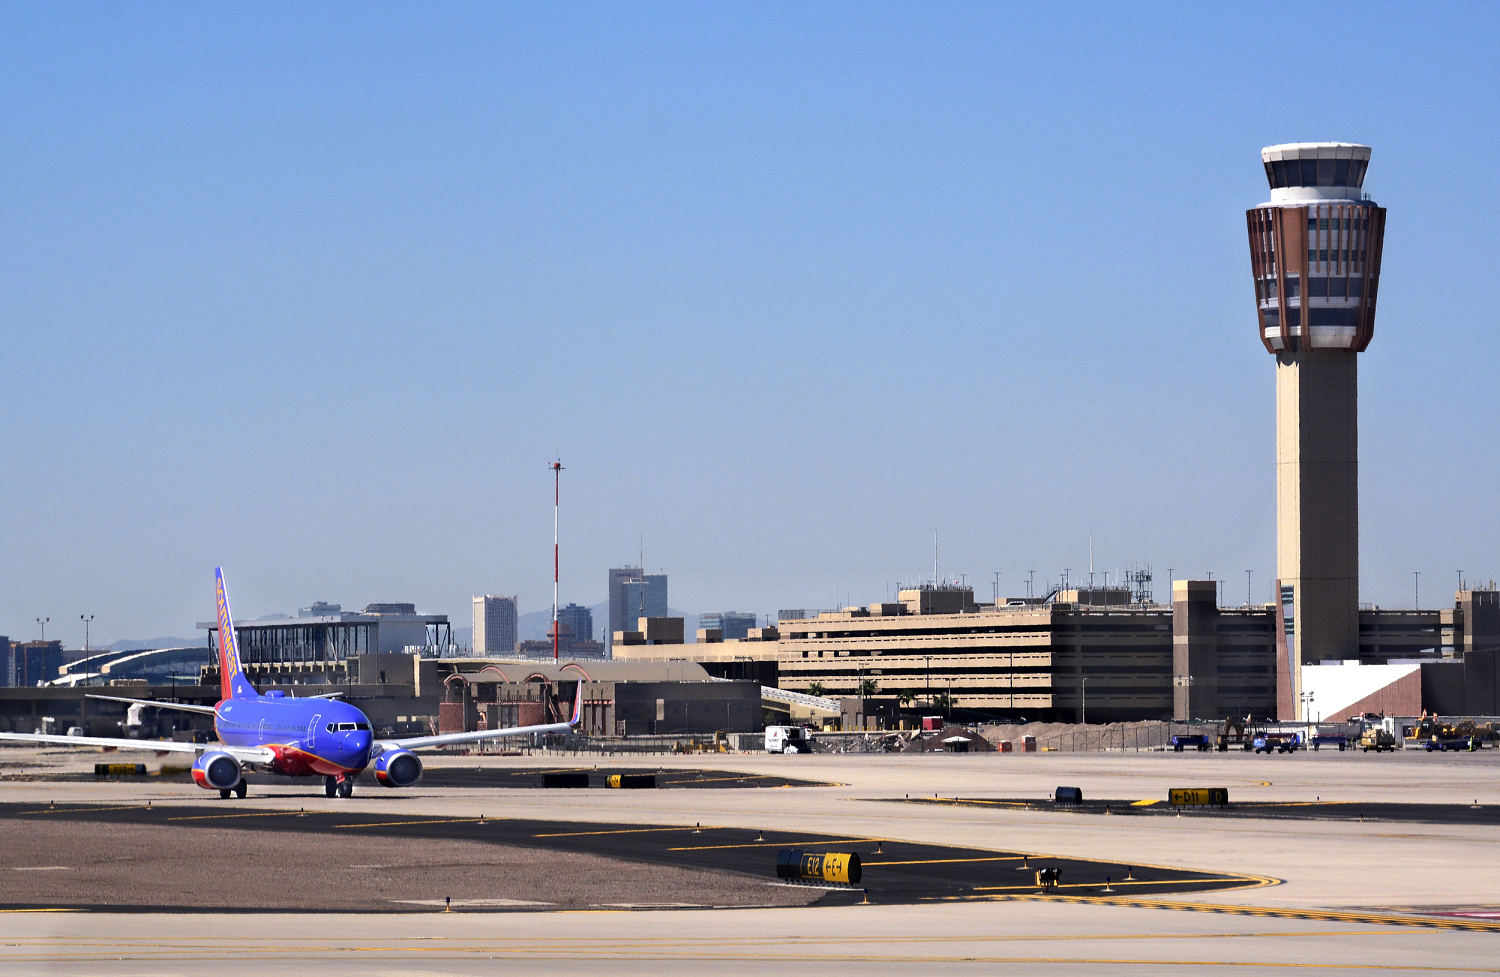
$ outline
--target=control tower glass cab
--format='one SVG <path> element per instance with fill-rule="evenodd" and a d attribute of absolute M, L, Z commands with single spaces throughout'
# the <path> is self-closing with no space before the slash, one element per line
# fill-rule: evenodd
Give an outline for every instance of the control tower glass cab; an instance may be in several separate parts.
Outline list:
<path fill-rule="evenodd" d="M 1324 349 L 1364 351 L 1373 334 L 1385 211 L 1362 193 L 1363 181 L 1371 153 L 1369 146 L 1345 143 L 1296 143 L 1265 147 L 1262 158 L 1271 193 L 1270 201 L 1246 212 L 1262 343 L 1272 352 Z"/>
<path fill-rule="evenodd" d="M 1259 337 L 1266 350 L 1276 355 L 1277 611 L 1279 639 L 1276 672 L 1278 718 L 1311 721 L 1319 716 L 1319 706 L 1302 693 L 1301 666 L 1331 659 L 1359 658 L 1358 566 L 1357 354 L 1368 346 L 1373 333 L 1385 213 L 1362 192 L 1371 152 L 1367 145 L 1321 142 L 1274 145 L 1261 150 L 1272 199 L 1246 212 Z"/>

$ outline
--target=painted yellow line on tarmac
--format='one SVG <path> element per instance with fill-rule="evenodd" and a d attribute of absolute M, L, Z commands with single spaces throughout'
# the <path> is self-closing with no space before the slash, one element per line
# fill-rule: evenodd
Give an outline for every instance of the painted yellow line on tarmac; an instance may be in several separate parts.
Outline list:
<path fill-rule="evenodd" d="M 492 821 L 505 821 L 509 818 L 491 818 L 483 816 L 476 817 L 437 819 L 424 819 L 378 822 L 369 822 L 349 823 L 333 825 L 337 828 L 360 828 L 394 826 L 400 827 L 433 824 L 472 823 L 482 823 Z"/>
<path fill-rule="evenodd" d="M 0 913 L 7 914 L 34 913 L 75 913 L 81 911 L 77 909 L 65 907 L 35 907 L 33 908 L 0 908 Z"/>
<path fill-rule="evenodd" d="M 1086 898 L 1074 896 L 1057 896 L 1054 900 L 1093 905 L 1101 904 L 1182 911 L 1202 912 L 1335 922 L 1488 932 L 1500 932 L 1500 921 L 1425 916 L 1389 913 L 1336 911 L 1332 910 L 1303 910 L 1291 908 L 1132 898 Z M 1047 896 L 1031 896 L 1031 900 L 1046 900 Z M 1023 896 L 999 898 L 1029 898 Z"/>
<path fill-rule="evenodd" d="M 1030 808 L 1034 806 L 1033 802 L 995 800 L 976 798 L 949 798 L 936 796 L 930 798 L 920 797 L 911 799 L 927 803 L 939 803 L 957 806 L 999 806 L 1015 808 Z"/>
<path fill-rule="evenodd" d="M 302 812 L 278 810 L 274 811 L 239 812 L 186 816 L 176 816 L 167 818 L 166 821 L 189 821 L 215 819 L 228 819 L 283 816 L 296 816 Z"/>
<path fill-rule="evenodd" d="M 762 780 L 773 779 L 769 776 L 750 774 L 723 777 L 670 780 L 663 781 L 663 783 L 671 785 L 682 784 L 688 785 L 727 782 L 741 782 L 749 780 Z"/>
<path fill-rule="evenodd" d="M 20 815 L 30 815 L 60 813 L 97 812 L 139 809 L 149 809 L 151 805 L 147 804 L 135 804 L 104 806 L 89 805 L 70 807 L 53 807 L 19 812 Z"/>
<path fill-rule="evenodd" d="M 825 847 L 829 845 L 840 844 L 867 843 L 872 839 L 864 838 L 844 838 L 838 839 L 791 840 L 768 842 L 753 842 L 733 844 L 668 848 L 667 851 L 691 851 L 770 847 L 783 847 L 793 845 Z"/>
<path fill-rule="evenodd" d="M 716 830 L 719 826 L 711 826 L 707 828 L 701 828 L 678 826 L 660 826 L 656 827 L 581 831 L 537 834 L 532 837 L 540 838 L 569 837 L 626 834 L 662 832 L 690 832 L 704 830 Z"/>
<path fill-rule="evenodd" d="M 867 866 L 879 865 L 885 866 L 925 865 L 936 864 L 964 864 L 984 862 L 1013 861 L 1023 861 L 1028 856 L 993 856 L 991 857 L 934 859 L 922 860 L 890 861 L 862 859 L 862 865 Z"/>

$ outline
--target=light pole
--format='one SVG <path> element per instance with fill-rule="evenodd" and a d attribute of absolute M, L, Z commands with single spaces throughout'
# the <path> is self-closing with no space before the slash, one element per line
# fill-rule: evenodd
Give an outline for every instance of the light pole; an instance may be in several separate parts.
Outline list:
<path fill-rule="evenodd" d="M 1082 676 L 1082 683 L 1081 710 L 1081 724 L 1087 724 L 1086 714 L 1087 676 Z"/>
<path fill-rule="evenodd" d="M 930 656 L 924 656 L 926 663 L 926 693 L 927 703 L 930 709 L 933 703 L 931 689 L 930 662 Z"/>
<path fill-rule="evenodd" d="M 1028 572 L 1027 596 L 1029 600 L 1033 598 L 1034 594 L 1033 588 L 1035 569 L 1030 569 Z"/>
<path fill-rule="evenodd" d="M 89 625 L 95 615 L 91 614 L 85 615 L 80 614 L 80 619 L 85 625 L 85 635 L 84 650 L 86 656 L 89 649 Z"/>
<path fill-rule="evenodd" d="M 1413 571 L 1414 581 L 1414 610 L 1420 610 L 1419 587 L 1419 581 L 1421 570 Z"/>
<path fill-rule="evenodd" d="M 45 629 L 46 623 L 50 622 L 50 617 L 38 617 L 34 620 L 40 625 L 40 631 L 41 641 L 45 643 Z"/>
<path fill-rule="evenodd" d="M 1313 721 L 1312 707 L 1315 694 L 1313 691 L 1305 691 L 1299 694 L 1302 701 L 1304 717 L 1304 722 L 1308 727 L 1308 731 L 1309 739 L 1311 736 L 1311 728 Z"/>
<path fill-rule="evenodd" d="M 1249 607 L 1252 602 L 1252 586 L 1251 582 L 1253 570 L 1248 569 L 1246 570 L 1247 578 L 1247 597 L 1246 606 Z"/>

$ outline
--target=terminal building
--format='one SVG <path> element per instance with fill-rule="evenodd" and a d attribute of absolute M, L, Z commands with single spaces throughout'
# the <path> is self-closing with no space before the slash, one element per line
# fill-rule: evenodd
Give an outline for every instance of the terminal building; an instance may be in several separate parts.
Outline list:
<path fill-rule="evenodd" d="M 254 684 L 333 685 L 378 681 L 380 673 L 391 669 L 410 671 L 410 663 L 403 665 L 394 659 L 453 657 L 456 652 L 447 615 L 417 615 L 414 603 L 371 603 L 361 611 L 237 623 L 235 629 L 243 669 Z M 217 647 L 217 620 L 197 624 L 206 631 L 209 648 Z M 216 655 L 205 669 L 204 683 L 218 685 Z"/>
<path fill-rule="evenodd" d="M 874 683 L 874 695 L 895 697 L 910 710 L 949 710 L 976 719 L 1076 722 L 1212 719 L 1230 717 L 1277 718 L 1278 611 L 1273 605 L 1218 606 L 1216 580 L 1175 580 L 1171 605 L 1132 602 L 1126 589 L 1061 590 L 1045 599 L 1012 599 L 1001 604 L 975 604 L 971 587 L 927 586 L 899 591 L 897 602 L 850 607 L 755 630 L 739 641 L 648 641 L 641 631 L 616 636 L 616 661 L 697 661 L 713 674 L 738 677 L 755 665 L 772 667 L 770 683 L 790 691 L 834 697 L 855 697 L 866 680 Z M 1361 638 L 1358 658 L 1310 662 L 1304 669 L 1311 718 L 1339 718 L 1372 710 L 1412 716 L 1424 709 L 1451 714 L 1490 714 L 1497 711 L 1493 660 L 1500 643 L 1500 591 L 1459 592 L 1452 607 L 1426 612 L 1357 609 Z M 1363 673 L 1356 665 L 1392 667 Z"/>

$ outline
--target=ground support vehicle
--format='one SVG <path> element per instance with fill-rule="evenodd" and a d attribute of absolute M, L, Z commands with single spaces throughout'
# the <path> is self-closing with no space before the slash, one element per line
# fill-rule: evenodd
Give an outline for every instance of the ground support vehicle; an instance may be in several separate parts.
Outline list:
<path fill-rule="evenodd" d="M 1373 749 L 1377 752 L 1384 751 L 1393 752 L 1397 747 L 1397 743 L 1393 734 L 1387 729 L 1377 726 L 1369 726 L 1361 733 L 1358 744 L 1363 752 L 1368 752 Z"/>
<path fill-rule="evenodd" d="M 803 726 L 770 725 L 765 728 L 765 748 L 768 753 L 794 754 L 811 752 L 811 739 Z"/>
<path fill-rule="evenodd" d="M 1255 753 L 1264 752 L 1268 754 L 1273 752 L 1288 753 L 1293 753 L 1303 745 L 1301 734 L 1293 732 L 1262 732 L 1255 734 L 1251 741 L 1251 745 Z"/>
<path fill-rule="evenodd" d="M 1188 748 L 1204 751 L 1210 750 L 1209 737 L 1205 734 L 1180 734 L 1171 736 L 1171 747 L 1176 752 L 1182 752 Z"/>

